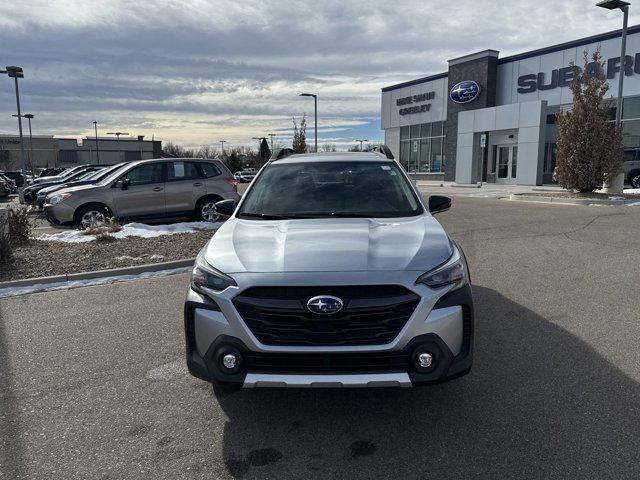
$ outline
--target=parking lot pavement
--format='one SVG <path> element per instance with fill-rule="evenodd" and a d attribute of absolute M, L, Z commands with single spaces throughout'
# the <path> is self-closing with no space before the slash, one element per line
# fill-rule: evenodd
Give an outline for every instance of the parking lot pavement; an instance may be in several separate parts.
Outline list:
<path fill-rule="evenodd" d="M 372 479 L 636 478 L 640 477 L 640 370 L 638 306 L 640 251 L 640 208 L 563 206 L 456 197 L 452 210 L 439 217 L 465 249 L 471 266 L 477 312 L 475 365 L 470 375 L 445 384 L 421 389 L 323 390 L 265 390 L 243 391 L 216 398 L 210 386 L 185 373 L 181 308 L 188 277 L 184 275 L 25 296 L 0 301 L 0 478 L 271 478 Z"/>

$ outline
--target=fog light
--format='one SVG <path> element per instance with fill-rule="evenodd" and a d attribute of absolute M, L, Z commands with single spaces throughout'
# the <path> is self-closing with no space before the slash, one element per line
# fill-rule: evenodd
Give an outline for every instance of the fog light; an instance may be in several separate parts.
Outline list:
<path fill-rule="evenodd" d="M 423 368 L 427 368 L 431 366 L 433 362 L 433 356 L 429 353 L 419 353 L 417 357 L 418 362 L 419 366 Z"/>
<path fill-rule="evenodd" d="M 225 368 L 230 370 L 235 368 L 237 366 L 238 362 L 238 358 L 235 354 L 228 353 L 223 356 L 222 360 L 222 364 Z"/>

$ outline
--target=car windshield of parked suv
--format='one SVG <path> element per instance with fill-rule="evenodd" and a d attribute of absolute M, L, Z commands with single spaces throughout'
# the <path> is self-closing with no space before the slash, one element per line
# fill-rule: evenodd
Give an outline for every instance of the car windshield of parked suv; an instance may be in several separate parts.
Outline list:
<path fill-rule="evenodd" d="M 363 161 L 339 162 L 333 161 L 317 162 L 310 161 L 297 163 L 274 163 L 268 166 L 256 180 L 243 203 L 237 217 L 261 219 L 343 217 L 402 217 L 419 215 L 424 211 L 413 190 L 395 162 L 371 162 Z"/>

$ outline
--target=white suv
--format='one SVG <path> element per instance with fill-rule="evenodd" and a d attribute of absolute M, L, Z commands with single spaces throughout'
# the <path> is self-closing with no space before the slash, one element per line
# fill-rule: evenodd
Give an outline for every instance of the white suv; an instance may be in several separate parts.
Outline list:
<path fill-rule="evenodd" d="M 238 205 L 231 199 L 216 203 L 217 212 L 231 216 L 197 256 L 185 305 L 186 364 L 193 375 L 212 382 L 219 388 L 260 387 L 410 386 L 436 383 L 468 373 L 472 365 L 473 305 L 467 262 L 460 247 L 453 241 L 431 214 L 450 208 L 450 198 L 431 196 L 428 207 L 386 147 L 379 153 L 329 153 L 294 155 L 278 152 L 260 172 Z"/>

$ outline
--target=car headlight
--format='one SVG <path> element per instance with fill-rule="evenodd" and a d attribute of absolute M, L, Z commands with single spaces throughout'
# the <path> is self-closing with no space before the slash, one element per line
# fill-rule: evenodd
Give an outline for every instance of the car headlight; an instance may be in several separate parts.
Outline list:
<path fill-rule="evenodd" d="M 53 205 L 59 204 L 61 202 L 73 196 L 69 193 L 63 193 L 65 194 L 60 194 L 54 195 L 47 199 L 45 196 L 45 199 L 46 203 Z"/>
<path fill-rule="evenodd" d="M 217 270 L 207 263 L 205 259 L 206 246 L 198 255 L 195 262 L 191 277 L 191 286 L 194 290 L 204 294 L 209 294 L 209 292 L 219 292 L 230 286 L 237 286 L 236 282 L 232 278 Z"/>
<path fill-rule="evenodd" d="M 464 255 L 454 242 L 451 242 L 453 252 L 451 256 L 445 263 L 422 275 L 416 281 L 416 283 L 421 283 L 433 288 L 439 288 L 450 285 L 454 285 L 453 291 L 468 284 L 470 279 L 469 275 L 468 266 Z"/>

